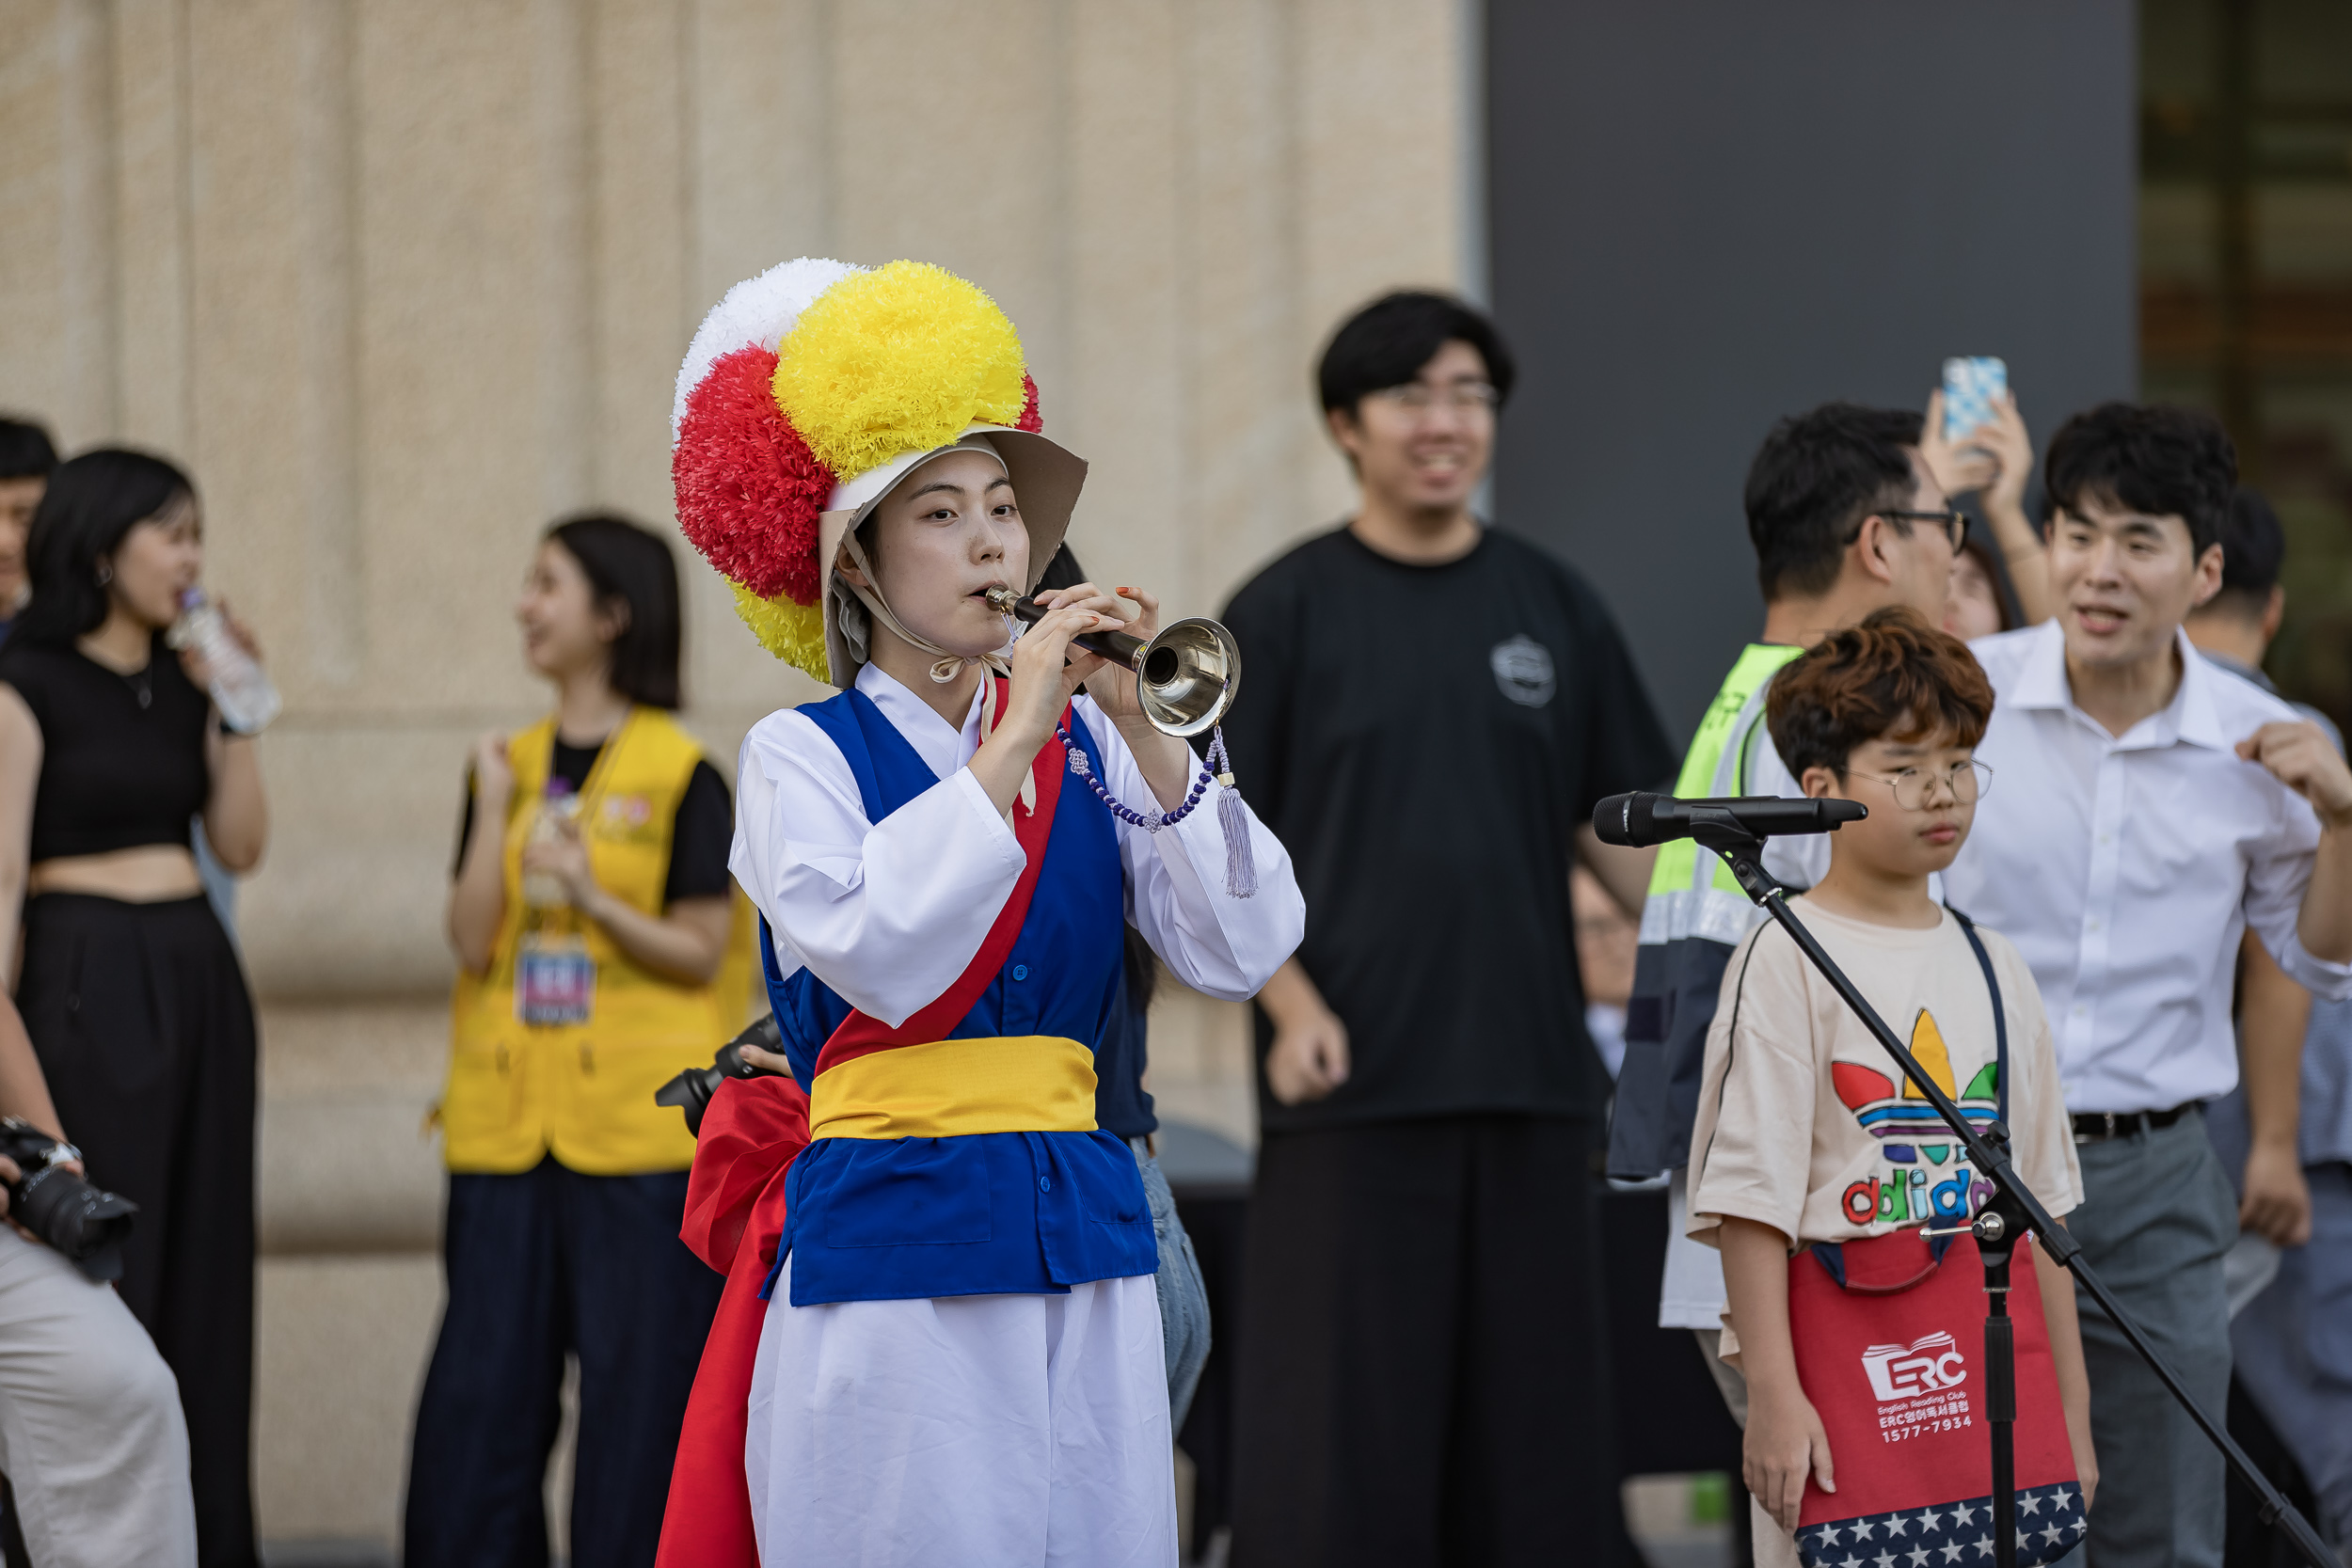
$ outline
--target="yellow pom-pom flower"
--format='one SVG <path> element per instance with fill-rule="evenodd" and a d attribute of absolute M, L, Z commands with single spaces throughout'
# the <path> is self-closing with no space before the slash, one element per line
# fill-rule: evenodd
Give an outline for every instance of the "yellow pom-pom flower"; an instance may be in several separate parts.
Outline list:
<path fill-rule="evenodd" d="M 781 345 L 773 389 L 779 407 L 818 459 L 844 482 L 899 454 L 950 444 L 974 421 L 1012 425 L 1023 410 L 1025 363 L 1018 335 L 1000 309 L 977 287 L 934 265 L 900 260 L 834 283 L 802 313 Z"/>
<path fill-rule="evenodd" d="M 824 683 L 831 679 L 825 643 L 822 599 L 806 606 L 797 605 L 784 594 L 763 599 L 739 583 L 730 582 L 739 615 L 771 654 Z"/>

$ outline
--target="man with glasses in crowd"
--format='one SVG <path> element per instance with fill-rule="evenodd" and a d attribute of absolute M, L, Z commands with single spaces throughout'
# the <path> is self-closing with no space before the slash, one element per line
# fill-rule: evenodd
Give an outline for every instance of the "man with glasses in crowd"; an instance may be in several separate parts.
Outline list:
<path fill-rule="evenodd" d="M 1362 492 L 1357 515 L 1267 565 L 1224 613 L 1247 652 L 1249 674 L 1225 731 L 1241 787 L 1291 851 L 1309 907 L 1305 943 L 1260 995 L 1262 1144 L 1250 1215 L 1240 1322 L 1233 1562 L 1281 1565 L 1607 1560 L 1623 1548 L 1598 1285 L 1591 1164 L 1606 1079 L 1585 1031 L 1568 903 L 1571 860 L 1588 863 L 1629 912 L 1640 905 L 1646 856 L 1597 847 L 1588 818 L 1601 796 L 1662 783 L 1673 756 L 1613 620 L 1591 586 L 1550 556 L 1471 515 L 1514 366 L 1490 322 L 1455 299 L 1413 292 L 1378 300 L 1338 329 L 1319 367 L 1322 405 Z"/>
<path fill-rule="evenodd" d="M 2217 420 L 2186 410 L 2109 404 L 2073 418 L 2053 438 L 2044 466 L 2051 526 L 2046 569 L 2057 619 L 1972 644 L 1996 690 L 1996 712 L 1976 753 L 2000 779 L 1979 806 L 1976 829 L 1945 879 L 1952 904 L 2010 938 L 2031 967 L 2047 1008 L 2080 1158 L 2086 1200 L 2068 1220 L 2090 1262 L 2212 1415 L 2223 1413 L 2232 1360 L 2222 1259 L 2239 1234 L 2239 1204 L 2202 1128 L 2200 1103 L 2228 1093 L 2240 1075 L 2230 1008 L 2241 934 L 2250 928 L 2287 975 L 2325 998 L 2352 996 L 2352 771 L 2323 732 L 2277 698 L 2198 657 L 2182 623 L 2223 586 L 2222 532 L 2235 484 L 2235 452 Z M 2086 1299 L 2080 1316 L 2102 1479 L 2087 1544 L 2098 1568 L 2219 1568 L 2225 1522 L 2223 1462 L 2110 1323 Z"/>
<path fill-rule="evenodd" d="M 1753 460 L 1742 498 L 1766 610 L 1761 638 L 1745 648 L 1703 717 L 1674 789 L 1681 797 L 1803 796 L 1762 723 L 1770 680 L 1806 648 L 1886 606 L 1906 605 L 1933 626 L 1942 616 L 1953 560 L 1965 537 L 1966 518 L 1951 508 L 1941 473 L 1961 483 L 1991 475 L 1943 444 L 1940 393 L 1927 415 L 1836 402 L 1778 422 Z M 1661 847 L 1647 890 L 1611 1138 L 1610 1174 L 1635 1180 L 1672 1171 L 1667 1254 L 1659 1308 L 1661 1327 L 1692 1329 L 1736 1418 L 1744 1421 L 1744 1386 L 1717 1354 L 1726 1297 L 1719 1252 L 1687 1238 L 1685 1174 L 1706 1042 L 1726 961 L 1739 942 L 1763 918 L 1717 857 L 1686 838 Z M 1826 834 L 1768 840 L 1765 864 L 1785 882 L 1807 888 L 1828 868 Z"/>

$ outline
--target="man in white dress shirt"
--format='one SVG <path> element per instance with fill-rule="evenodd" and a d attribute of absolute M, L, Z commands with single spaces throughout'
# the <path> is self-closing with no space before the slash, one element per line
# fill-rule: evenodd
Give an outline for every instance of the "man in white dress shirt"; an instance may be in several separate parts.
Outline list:
<path fill-rule="evenodd" d="M 2057 620 L 1973 644 L 1996 690 L 1997 709 L 1976 756 L 1994 769 L 1969 844 L 1946 877 L 1950 902 L 2008 936 L 2030 963 L 2049 1011 L 2087 1195 L 2070 1222 L 2090 1263 L 2212 1414 L 2224 1410 L 2231 1350 L 2221 1259 L 2237 1236 L 2237 1202 L 2201 1128 L 2201 1103 L 2227 1093 L 2238 1079 L 2230 1009 L 2239 938 L 2249 926 L 2287 974 L 2324 997 L 2352 995 L 2352 772 L 2319 730 L 2280 701 L 2197 657 L 2180 627 L 2186 613 L 2219 589 L 2223 554 L 2218 539 L 2235 479 L 2234 451 L 2216 420 L 2183 410 L 2108 404 L 2074 418 L 2053 439 L 2044 469 L 2052 521 L 2048 565 Z M 2224 1529 L 2223 1463 L 2109 1323 L 2085 1299 L 2081 1319 L 2103 1481 L 2088 1544 L 2094 1568 L 2218 1568 Z"/>

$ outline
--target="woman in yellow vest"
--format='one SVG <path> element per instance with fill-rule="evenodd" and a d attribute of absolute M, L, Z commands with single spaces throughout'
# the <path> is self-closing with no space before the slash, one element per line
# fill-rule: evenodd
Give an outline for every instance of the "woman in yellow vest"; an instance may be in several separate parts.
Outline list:
<path fill-rule="evenodd" d="M 676 1439 L 703 1341 L 723 1284 L 677 1240 L 694 1143 L 677 1112 L 653 1104 L 655 1089 L 686 1066 L 703 1066 L 744 1021 L 750 988 L 748 911 L 726 869 L 733 811 L 725 781 L 671 715 L 678 705 L 681 622 L 675 562 L 662 539 L 621 518 L 590 515 L 555 525 L 542 539 L 517 607 L 528 663 L 556 688 L 556 711 L 527 730 L 484 737 L 475 751 L 447 927 L 462 969 L 453 990 L 452 1066 L 440 1114 L 451 1177 L 444 1244 L 449 1299 L 418 1414 L 406 1511 L 406 1560 L 425 1564 L 547 1560 L 542 1491 L 567 1355 L 579 1361 L 580 1418 L 571 1520 L 571 1560 L 583 1568 L 653 1561 Z"/>

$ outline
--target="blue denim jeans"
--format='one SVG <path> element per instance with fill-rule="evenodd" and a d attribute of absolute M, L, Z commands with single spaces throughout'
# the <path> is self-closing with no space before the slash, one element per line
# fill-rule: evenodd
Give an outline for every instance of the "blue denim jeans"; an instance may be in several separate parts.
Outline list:
<path fill-rule="evenodd" d="M 1211 1347 L 1211 1325 L 1205 1289 L 1194 1247 L 1179 1218 L 1168 1183 L 1141 1139 L 1129 1140 L 1145 1185 L 1160 1259 L 1155 1283 L 1162 1323 L 1169 1397 L 1171 1433 L 1181 1431 Z"/>

